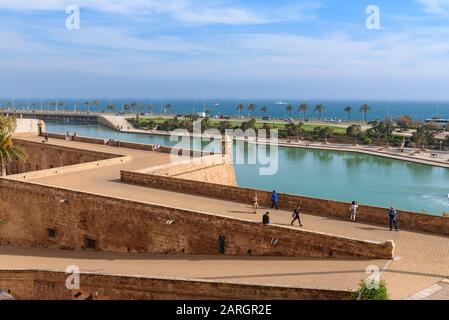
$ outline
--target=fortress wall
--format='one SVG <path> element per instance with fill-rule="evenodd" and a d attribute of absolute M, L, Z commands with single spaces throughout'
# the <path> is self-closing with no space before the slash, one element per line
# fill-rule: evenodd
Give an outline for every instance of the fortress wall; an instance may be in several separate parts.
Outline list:
<path fill-rule="evenodd" d="M 19 300 L 73 300 L 75 294 L 82 292 L 81 297 L 85 299 L 91 296 L 95 299 L 109 300 L 350 300 L 352 296 L 352 291 L 339 291 L 335 290 L 291 288 L 264 286 L 198 281 L 189 281 L 177 279 L 164 279 L 129 277 L 106 275 L 80 274 L 80 290 L 68 290 L 65 285 L 68 274 L 57 272 L 33 271 L 0 271 L 0 287 L 6 291 L 10 290 L 12 295 Z"/>
<path fill-rule="evenodd" d="M 261 206 L 271 206 L 271 192 L 238 187 L 230 185 L 225 185 L 181 179 L 174 177 L 168 177 L 134 172 L 122 171 L 121 174 L 122 181 L 154 188 L 197 195 L 206 196 L 214 198 L 250 204 L 255 193 L 257 193 Z M 292 210 L 299 204 L 304 212 L 315 215 L 332 217 L 344 219 L 349 219 L 349 203 L 305 197 L 279 193 L 279 204 L 281 209 Z M 428 232 L 445 235 L 449 235 L 449 218 L 405 211 L 398 211 L 398 222 L 401 227 L 412 230 Z M 386 226 L 388 223 L 388 209 L 377 207 L 361 205 L 358 212 L 357 218 L 359 222 L 366 222 Z"/>
<path fill-rule="evenodd" d="M 378 243 L 271 225 L 265 226 L 259 223 L 179 209 L 165 207 L 109 197 L 7 179 L 0 179 L 0 245 L 53 248 L 73 250 L 88 249 L 88 238 L 96 241 L 96 250 L 116 252 L 132 252 L 164 254 L 215 255 L 223 254 L 231 256 L 275 256 L 294 257 L 392 259 L 394 246 L 391 242 Z M 49 237 L 49 229 L 53 229 L 56 233 L 55 237 Z M 176 179 L 190 183 L 194 181 Z"/>
<path fill-rule="evenodd" d="M 7 175 L 57 168 L 110 159 L 121 156 L 117 155 L 73 148 L 52 145 L 17 139 L 13 139 L 15 144 L 24 147 L 27 153 L 28 157 L 26 161 L 11 161 L 7 166 Z"/>

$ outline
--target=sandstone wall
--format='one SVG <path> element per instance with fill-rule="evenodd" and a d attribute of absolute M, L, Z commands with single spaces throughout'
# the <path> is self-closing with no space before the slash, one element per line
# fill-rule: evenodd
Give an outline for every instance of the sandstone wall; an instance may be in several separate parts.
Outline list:
<path fill-rule="evenodd" d="M 119 252 L 135 252 L 165 254 L 217 255 L 219 254 L 232 255 L 279 256 L 292 257 L 347 258 L 351 257 L 389 259 L 393 257 L 393 244 L 369 242 L 271 225 L 267 226 L 257 223 L 202 213 L 142 203 L 121 199 L 62 189 L 7 179 L 0 179 L 0 232 L 0 245 L 26 246 L 76 250 L 87 249 L 90 238 L 96 241 L 96 250 Z M 49 237 L 49 229 L 55 230 L 56 237 Z M 224 252 L 220 251 L 220 241 L 224 241 L 223 247 Z"/>
<path fill-rule="evenodd" d="M 14 139 L 14 143 L 23 147 L 26 149 L 28 157 L 26 161 L 11 161 L 7 166 L 7 175 L 50 169 L 98 161 L 120 157 L 119 155 L 91 151 L 40 143 L 24 140 Z"/>
<path fill-rule="evenodd" d="M 271 206 L 271 192 L 231 186 L 220 185 L 211 183 L 192 181 L 155 175 L 123 171 L 121 173 L 122 181 L 135 184 L 144 185 L 149 187 L 204 196 L 250 204 L 255 192 L 260 200 L 260 205 L 265 206 Z M 304 212 L 315 215 L 335 217 L 345 219 L 349 219 L 349 210 L 350 204 L 341 202 L 299 196 L 279 193 L 279 204 L 281 209 L 292 210 L 298 203 Z M 449 235 L 449 218 L 405 211 L 398 211 L 398 222 L 401 227 L 419 231 L 429 232 L 438 234 Z M 387 225 L 388 221 L 387 214 L 388 210 L 384 208 L 360 205 L 357 217 L 358 221 L 371 223 L 381 225 Z"/>
<path fill-rule="evenodd" d="M 72 291 L 65 288 L 65 282 L 68 275 L 63 273 L 38 271 L 0 271 L 0 287 L 6 290 L 10 290 L 12 295 L 21 300 L 73 300 L 76 293 L 82 292 L 84 297 L 92 296 L 100 299 L 125 300 L 257 300 L 350 300 L 352 295 L 351 291 L 339 291 L 315 289 L 304 289 L 233 284 L 210 282 L 141 278 L 84 274 L 80 275 L 81 289 Z"/>

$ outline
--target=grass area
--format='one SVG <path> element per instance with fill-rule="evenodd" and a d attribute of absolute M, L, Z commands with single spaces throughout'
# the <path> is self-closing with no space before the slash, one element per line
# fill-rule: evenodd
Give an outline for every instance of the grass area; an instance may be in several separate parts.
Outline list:
<path fill-rule="evenodd" d="M 324 125 L 304 124 L 303 128 L 304 128 L 306 132 L 312 132 L 316 128 L 323 128 L 327 127 L 333 129 L 334 133 L 339 134 L 345 134 L 347 129 L 338 126 L 332 125 Z M 240 127 L 243 122 L 248 120 L 224 120 L 210 119 L 210 122 L 213 127 L 217 127 L 224 122 L 229 121 L 232 127 Z M 256 128 L 259 129 L 263 128 L 264 123 L 268 123 L 271 128 L 278 129 L 284 129 L 287 123 L 277 122 L 267 122 L 258 120 L 256 123 Z M 141 118 L 138 123 L 142 126 L 146 126 L 151 122 L 156 125 L 159 125 L 163 123 L 168 119 L 164 118 L 154 118 L 150 119 L 146 118 Z M 136 118 L 128 118 L 127 120 L 136 125 Z M 178 119 L 183 120 L 183 117 Z"/>

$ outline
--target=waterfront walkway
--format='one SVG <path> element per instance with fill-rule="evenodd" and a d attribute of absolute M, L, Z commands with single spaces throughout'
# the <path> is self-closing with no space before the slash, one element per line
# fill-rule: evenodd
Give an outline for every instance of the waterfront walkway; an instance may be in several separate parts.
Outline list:
<path fill-rule="evenodd" d="M 173 257 L 175 262 L 168 270 L 175 270 L 184 264 L 193 270 L 198 269 L 197 277 L 212 274 L 212 277 L 228 277 L 233 281 L 244 281 L 252 279 L 258 283 L 267 283 L 325 288 L 355 288 L 358 282 L 366 278 L 365 268 L 373 264 L 386 269 L 382 277 L 387 282 L 393 298 L 400 299 L 408 297 L 449 277 L 449 237 L 407 231 L 391 232 L 385 227 L 350 222 L 310 215 L 303 215 L 302 220 L 304 229 L 367 240 L 380 241 L 393 240 L 397 246 L 395 251 L 396 257 L 393 262 L 381 261 L 347 261 L 302 259 L 224 258 L 224 266 L 217 269 L 212 262 L 203 265 L 207 270 L 200 268 L 191 261 L 222 261 L 218 258 Z M 78 172 L 45 177 L 28 180 L 31 182 L 138 201 L 142 202 L 174 207 L 260 222 L 261 216 L 266 210 L 262 208 L 257 215 L 251 214 L 250 204 L 244 204 L 132 185 L 121 183 L 120 178 L 120 170 L 141 170 L 154 166 L 169 162 L 169 155 L 157 153 L 54 139 L 49 139 L 52 144 L 132 156 L 133 160 L 123 164 L 104 167 Z M 110 255 L 116 264 L 105 267 L 104 271 L 115 268 L 130 274 L 143 273 L 161 258 L 148 257 L 139 267 Z M 25 250 L 25 254 L 17 254 L 24 259 L 38 255 L 24 265 L 47 268 L 51 267 L 46 260 L 44 252 L 36 254 Z M 287 211 L 271 211 L 274 224 L 290 229 L 291 213 Z M 10 257 L 0 252 L 1 265 L 6 266 L 5 261 L 14 261 L 16 253 L 12 252 Z M 56 252 L 56 259 L 66 259 L 65 253 Z M 161 267 L 155 273 L 165 274 Z M 126 256 L 132 262 L 136 257 Z M 29 138 L 39 142 L 42 138 Z M 94 270 L 104 270 L 91 265 Z M 244 264 L 253 263 L 252 268 Z M 97 259 L 108 261 L 107 254 L 104 259 Z"/>

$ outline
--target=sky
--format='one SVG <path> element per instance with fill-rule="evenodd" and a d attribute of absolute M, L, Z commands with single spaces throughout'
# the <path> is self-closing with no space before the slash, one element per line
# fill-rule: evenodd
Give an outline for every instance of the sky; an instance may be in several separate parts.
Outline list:
<path fill-rule="evenodd" d="M 0 0 L 0 98 L 75 97 L 144 98 L 155 97 L 182 98 L 255 98 L 398 99 L 449 99 L 449 0 L 276 0 L 68 0 Z M 66 27 L 67 5 L 76 5 L 80 11 L 80 28 L 71 30 Z M 380 29 L 366 28 L 366 7 L 376 5 L 380 11 Z"/>

